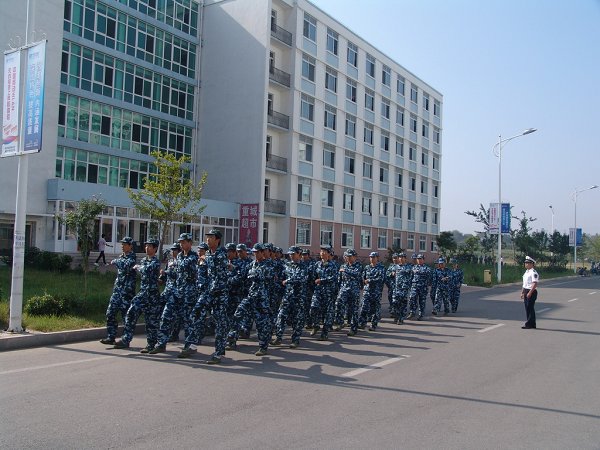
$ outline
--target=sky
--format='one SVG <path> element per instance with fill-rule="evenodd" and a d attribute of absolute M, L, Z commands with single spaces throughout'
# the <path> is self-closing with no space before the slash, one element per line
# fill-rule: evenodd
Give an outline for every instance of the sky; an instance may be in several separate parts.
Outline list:
<path fill-rule="evenodd" d="M 513 139 L 502 146 L 502 201 L 512 204 L 512 214 L 521 217 L 521 210 L 536 220 L 531 223 L 533 230 L 568 232 L 574 226 L 576 206 L 577 227 L 590 234 L 600 234 L 600 188 L 579 193 L 575 204 L 573 192 L 600 184 L 600 142 L 594 131 L 600 122 L 600 0 L 313 0 L 309 1 L 379 50 L 443 94 L 442 141 L 441 231 L 459 230 L 465 234 L 483 230 L 466 212 L 498 201 L 499 159 L 491 152 L 500 137 L 507 138 L 520 134 L 528 128 L 536 128 L 537 132 Z"/>

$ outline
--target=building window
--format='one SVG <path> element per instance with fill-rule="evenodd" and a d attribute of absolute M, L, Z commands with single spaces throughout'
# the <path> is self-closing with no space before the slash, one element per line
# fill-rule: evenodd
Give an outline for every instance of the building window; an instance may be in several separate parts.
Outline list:
<path fill-rule="evenodd" d="M 371 247 L 371 230 L 369 229 L 361 229 L 361 248 L 368 249 L 372 248 Z"/>
<path fill-rule="evenodd" d="M 382 72 L 382 84 L 383 84 L 387 86 L 391 86 L 391 68 L 385 65 L 383 65 Z"/>
<path fill-rule="evenodd" d="M 334 188 L 333 184 L 327 183 L 322 183 L 321 200 L 321 205 L 324 207 L 334 207 Z"/>
<path fill-rule="evenodd" d="M 349 114 L 346 114 L 345 129 L 345 135 L 354 138 L 356 137 L 356 117 Z"/>
<path fill-rule="evenodd" d="M 353 80 L 347 77 L 346 82 L 346 98 L 351 101 L 351 102 L 356 103 L 357 95 L 357 83 Z"/>
<path fill-rule="evenodd" d="M 303 177 L 298 177 L 298 192 L 297 201 L 305 203 L 311 203 L 311 180 Z"/>
<path fill-rule="evenodd" d="M 417 152 L 416 148 L 411 145 L 409 145 L 409 160 L 414 161 L 416 161 L 417 157 Z"/>
<path fill-rule="evenodd" d="M 307 120 L 312 121 L 314 120 L 314 99 L 306 94 L 302 94 L 301 99 L 301 117 Z"/>
<path fill-rule="evenodd" d="M 358 47 L 354 44 L 350 42 L 348 42 L 347 53 L 347 62 L 351 65 L 355 67 L 358 67 Z"/>
<path fill-rule="evenodd" d="M 364 142 L 369 145 L 373 145 L 373 141 L 374 129 L 373 125 L 365 122 L 364 129 Z"/>
<path fill-rule="evenodd" d="M 427 181 L 423 180 L 421 180 L 420 189 L 421 194 L 427 194 L 428 192 L 427 185 L 428 187 Z"/>
<path fill-rule="evenodd" d="M 315 66 L 316 62 L 315 58 L 305 54 L 303 54 L 302 59 L 302 76 L 310 81 L 315 82 Z"/>
<path fill-rule="evenodd" d="M 429 125 L 427 122 L 423 122 L 422 127 L 422 135 L 423 137 L 428 139 L 429 137 Z"/>
<path fill-rule="evenodd" d="M 434 108 L 433 112 L 434 116 L 439 117 L 440 115 L 441 109 L 441 105 L 439 101 L 438 100 L 434 100 Z"/>
<path fill-rule="evenodd" d="M 433 212 L 432 220 L 432 224 L 437 225 L 438 223 L 438 214 L 440 213 L 436 212 Z"/>
<path fill-rule="evenodd" d="M 387 249 L 387 231 L 385 230 L 379 230 L 378 233 L 378 241 L 377 248 L 380 249 Z"/>
<path fill-rule="evenodd" d="M 337 92 L 337 84 L 338 74 L 335 70 L 328 67 L 326 68 L 325 79 L 325 88 L 335 93 Z"/>
<path fill-rule="evenodd" d="M 410 130 L 415 133 L 417 133 L 417 117 L 412 115 L 411 114 L 410 121 Z"/>
<path fill-rule="evenodd" d="M 426 251 L 426 237 L 424 236 L 420 236 L 419 239 L 419 250 L 422 251 Z"/>
<path fill-rule="evenodd" d="M 434 127 L 433 135 L 434 143 L 436 144 L 440 144 L 440 131 L 439 129 Z"/>
<path fill-rule="evenodd" d="M 396 186 L 402 188 L 403 182 L 403 176 L 401 170 L 398 170 L 396 174 Z"/>
<path fill-rule="evenodd" d="M 405 94 L 405 81 L 404 77 L 400 76 L 398 76 L 397 81 L 397 93 L 404 97 Z"/>
<path fill-rule="evenodd" d="M 414 177 L 410 177 L 410 190 L 412 191 L 416 191 L 416 178 Z"/>
<path fill-rule="evenodd" d="M 367 88 L 365 88 L 365 108 L 371 111 L 374 111 L 375 99 L 374 94 L 375 96 L 374 91 L 371 90 Z"/>
<path fill-rule="evenodd" d="M 408 234 L 407 239 L 407 249 L 412 250 L 414 250 L 414 234 Z"/>
<path fill-rule="evenodd" d="M 305 12 L 304 15 L 303 36 L 312 41 L 316 43 L 317 22 L 315 18 Z"/>
<path fill-rule="evenodd" d="M 272 136 L 268 135 L 267 134 L 266 141 L 266 160 L 269 161 L 272 154 Z"/>
<path fill-rule="evenodd" d="M 428 164 L 428 154 L 424 151 L 422 151 L 421 156 L 421 163 L 423 166 L 427 166 Z"/>
<path fill-rule="evenodd" d="M 396 111 L 396 124 L 401 125 L 399 126 L 404 126 L 404 109 L 399 107 L 398 107 Z"/>
<path fill-rule="evenodd" d="M 324 144 L 323 155 L 323 166 L 329 168 L 334 169 L 335 167 L 335 146 L 327 143 Z"/>
<path fill-rule="evenodd" d="M 404 143 L 402 139 L 398 138 L 398 139 L 396 142 L 396 155 L 403 157 L 404 155 Z"/>
<path fill-rule="evenodd" d="M 296 243 L 300 245 L 310 245 L 311 241 L 310 239 L 311 233 L 311 222 L 298 221 L 296 227 Z"/>
<path fill-rule="evenodd" d="M 264 192 L 264 201 L 269 201 L 270 199 L 270 188 L 271 184 L 270 179 L 265 179 Z"/>
<path fill-rule="evenodd" d="M 341 247 L 347 247 L 351 248 L 354 246 L 353 241 L 354 243 L 353 232 L 353 226 L 351 225 L 343 225 L 342 227 L 341 242 Z"/>
<path fill-rule="evenodd" d="M 439 192 L 439 187 L 438 185 L 434 185 L 433 188 L 433 196 L 434 198 L 438 198 Z"/>
<path fill-rule="evenodd" d="M 407 208 L 407 220 L 412 221 L 416 220 L 415 219 L 415 209 L 414 204 L 409 204 Z"/>
<path fill-rule="evenodd" d="M 388 202 L 385 200 L 380 200 L 379 203 L 379 215 L 382 217 L 387 217 L 388 215 Z"/>
<path fill-rule="evenodd" d="M 344 187 L 343 200 L 343 209 L 347 211 L 354 211 L 354 189 L 346 187 Z"/>
<path fill-rule="evenodd" d="M 381 131 L 381 138 L 380 142 L 381 144 L 381 149 L 384 151 L 389 152 L 389 142 L 390 140 L 389 133 L 385 131 Z"/>
<path fill-rule="evenodd" d="M 401 203 L 397 202 L 394 202 L 394 208 L 393 215 L 394 213 L 394 218 L 399 219 L 403 218 L 402 217 L 402 207 Z"/>
<path fill-rule="evenodd" d="M 392 244 L 393 248 L 398 249 L 402 249 L 402 245 L 401 232 L 395 231 L 393 233 L 393 237 Z"/>
<path fill-rule="evenodd" d="M 325 105 L 324 116 L 324 124 L 325 128 L 330 128 L 328 129 L 336 130 L 336 108 L 333 106 L 329 105 Z"/>
<path fill-rule="evenodd" d="M 363 193 L 362 202 L 362 213 L 371 215 L 372 213 L 372 199 L 369 193 Z"/>
<path fill-rule="evenodd" d="M 351 174 L 355 174 L 355 154 L 349 151 L 345 151 L 344 166 L 344 171 L 347 173 Z"/>
<path fill-rule="evenodd" d="M 368 158 L 365 158 L 363 162 L 363 177 L 365 178 L 372 179 L 373 163 L 372 159 Z"/>
<path fill-rule="evenodd" d="M 382 98 L 381 107 L 381 114 L 384 118 L 389 119 L 390 117 L 390 101 L 386 99 Z"/>
<path fill-rule="evenodd" d="M 423 223 L 427 223 L 427 210 L 423 210 L 422 212 L 422 216 L 421 218 Z"/>
<path fill-rule="evenodd" d="M 338 33 L 328 28 L 327 31 L 327 39 L 326 46 L 327 50 L 337 56 L 338 54 Z"/>
<path fill-rule="evenodd" d="M 269 236 L 269 223 L 266 221 L 264 221 L 263 224 L 263 234 L 262 232 L 263 238 L 263 242 L 268 242 L 270 241 Z"/>
<path fill-rule="evenodd" d="M 321 224 L 320 227 L 320 245 L 333 245 L 333 225 L 331 224 Z"/>
<path fill-rule="evenodd" d="M 423 108 L 424 110 L 429 111 L 429 96 L 427 93 L 423 92 Z"/>
<path fill-rule="evenodd" d="M 375 76 L 375 57 L 367 53 L 366 58 L 366 72 L 370 77 L 374 78 Z"/>
<path fill-rule="evenodd" d="M 304 135 L 300 135 L 299 140 L 299 159 L 303 161 L 309 162 L 313 162 L 313 139 Z"/>
<path fill-rule="evenodd" d="M 381 183 L 388 184 L 389 182 L 389 169 L 387 165 L 382 164 L 379 170 L 379 180 Z"/>
<path fill-rule="evenodd" d="M 439 161 L 438 157 L 434 156 L 432 159 L 432 167 L 434 170 L 438 170 L 439 168 Z"/>
<path fill-rule="evenodd" d="M 411 101 L 416 104 L 418 103 L 418 88 L 415 86 L 411 84 Z"/>

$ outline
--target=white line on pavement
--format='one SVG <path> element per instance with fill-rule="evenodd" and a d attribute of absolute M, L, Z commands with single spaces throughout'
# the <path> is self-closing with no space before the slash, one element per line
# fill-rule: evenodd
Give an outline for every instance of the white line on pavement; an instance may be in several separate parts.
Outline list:
<path fill-rule="evenodd" d="M 478 332 L 483 333 L 503 326 L 506 324 L 500 323 L 502 324 L 498 324 L 479 330 L 478 331 Z"/>
<path fill-rule="evenodd" d="M 552 309 L 553 308 L 543 308 L 543 309 L 536 311 L 536 313 L 540 313 L 548 311 Z"/>
<path fill-rule="evenodd" d="M 592 291 L 594 292 L 590 292 L 589 295 L 593 295 L 597 293 L 597 291 Z"/>
<path fill-rule="evenodd" d="M 345 377 L 353 377 L 360 374 L 367 372 L 374 369 L 383 367 L 390 364 L 397 362 L 410 357 L 410 355 L 402 355 L 399 357 L 391 358 L 368 366 L 345 373 L 340 376 Z"/>
<path fill-rule="evenodd" d="M 578 300 L 578 298 L 574 298 L 570 300 L 567 301 L 570 302 L 574 302 Z"/>
<path fill-rule="evenodd" d="M 10 374 L 26 372 L 35 370 L 39 370 L 57 367 L 70 365 L 89 362 L 102 360 L 105 359 L 112 358 L 115 356 L 103 356 L 101 357 L 91 358 L 82 360 L 70 361 L 59 363 L 45 365 L 41 366 L 37 366 L 25 368 L 9 370 L 4 371 L 0 371 L 0 375 L 6 375 Z"/>

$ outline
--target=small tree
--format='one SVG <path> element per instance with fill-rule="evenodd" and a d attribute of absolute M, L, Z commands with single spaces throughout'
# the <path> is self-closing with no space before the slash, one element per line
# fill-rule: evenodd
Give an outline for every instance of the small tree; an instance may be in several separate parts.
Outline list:
<path fill-rule="evenodd" d="M 442 231 L 436 240 L 437 246 L 442 256 L 449 256 L 455 252 L 457 248 L 456 242 L 454 238 L 453 232 L 449 231 Z"/>
<path fill-rule="evenodd" d="M 484 228 L 484 232 L 478 232 L 480 244 L 483 254 L 487 257 L 489 253 L 493 257 L 494 244 L 497 243 L 497 237 L 493 237 L 490 233 L 489 214 L 489 209 L 486 209 L 481 203 L 479 211 L 465 211 L 465 214 L 469 215 L 475 218 L 475 222 L 482 224 Z"/>
<path fill-rule="evenodd" d="M 530 234 L 531 229 L 530 224 L 538 219 L 527 216 L 526 211 L 521 211 L 521 217 L 513 216 L 514 219 L 518 220 L 519 226 L 518 230 L 514 233 L 513 244 L 515 247 L 519 257 L 524 260 L 525 256 L 529 253 L 533 253 L 536 254 L 537 245 L 535 240 Z"/>
<path fill-rule="evenodd" d="M 64 216 L 57 216 L 59 223 L 64 224 L 76 233 L 79 244 L 79 248 L 83 259 L 84 283 L 84 298 L 87 298 L 87 282 L 89 267 L 89 254 L 93 245 L 92 239 L 95 221 L 98 216 L 107 206 L 104 200 L 94 196 L 90 199 L 83 199 L 79 201 L 74 209 L 65 213 Z"/>
<path fill-rule="evenodd" d="M 583 246 L 583 250 L 585 253 L 585 255 L 593 261 L 596 262 L 600 261 L 600 235 L 596 235 L 592 236 L 584 233 Z"/>
<path fill-rule="evenodd" d="M 154 151 L 150 153 L 155 159 L 152 168 L 152 174 L 144 181 L 142 189 L 134 191 L 128 188 L 129 197 L 134 205 L 141 213 L 149 215 L 155 222 L 160 244 L 159 255 L 167 233 L 174 221 L 179 220 L 186 222 L 197 221 L 205 207 L 200 205 L 203 187 L 206 182 L 207 174 L 203 173 L 199 181 L 195 183 L 190 178 L 189 165 L 192 159 L 184 155 L 178 158 L 171 154 L 159 151 Z"/>

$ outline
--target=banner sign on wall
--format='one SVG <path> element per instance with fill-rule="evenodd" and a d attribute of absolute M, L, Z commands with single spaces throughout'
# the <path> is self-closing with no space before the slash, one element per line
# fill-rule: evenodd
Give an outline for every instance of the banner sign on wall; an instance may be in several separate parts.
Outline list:
<path fill-rule="evenodd" d="M 239 242 L 245 244 L 250 247 L 258 242 L 259 204 L 240 204 L 240 219 Z"/>

